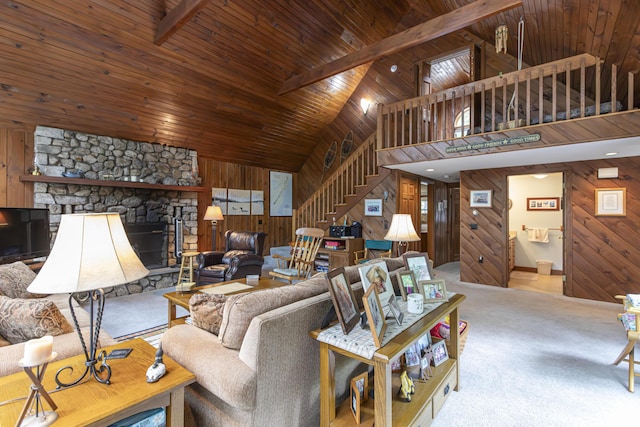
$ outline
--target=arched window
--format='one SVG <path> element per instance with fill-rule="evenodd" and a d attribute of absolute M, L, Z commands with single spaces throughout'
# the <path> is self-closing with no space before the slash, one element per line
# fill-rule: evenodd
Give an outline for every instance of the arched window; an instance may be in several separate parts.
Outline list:
<path fill-rule="evenodd" d="M 454 137 L 461 137 L 467 134 L 470 126 L 470 109 L 471 108 L 467 107 L 457 115 L 454 124 Z"/>

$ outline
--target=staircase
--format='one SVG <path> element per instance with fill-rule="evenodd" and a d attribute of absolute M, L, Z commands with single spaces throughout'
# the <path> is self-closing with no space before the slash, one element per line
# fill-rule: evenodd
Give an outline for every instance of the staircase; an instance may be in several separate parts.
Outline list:
<path fill-rule="evenodd" d="M 316 227 L 326 230 L 332 222 L 333 217 L 340 218 L 346 214 L 375 187 L 391 174 L 391 170 L 384 168 L 378 167 L 376 152 L 376 132 L 364 141 L 338 169 L 322 183 L 319 189 L 297 209 L 294 215 L 294 224 L 298 227 Z"/>

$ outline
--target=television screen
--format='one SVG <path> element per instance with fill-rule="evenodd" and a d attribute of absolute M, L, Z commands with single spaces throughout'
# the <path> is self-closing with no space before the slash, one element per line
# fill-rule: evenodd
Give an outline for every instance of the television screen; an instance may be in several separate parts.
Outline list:
<path fill-rule="evenodd" d="M 42 257 L 48 255 L 50 251 L 49 209 L 27 208 L 0 208 L 0 264 L 10 263 L 19 260 L 24 260 Z"/>

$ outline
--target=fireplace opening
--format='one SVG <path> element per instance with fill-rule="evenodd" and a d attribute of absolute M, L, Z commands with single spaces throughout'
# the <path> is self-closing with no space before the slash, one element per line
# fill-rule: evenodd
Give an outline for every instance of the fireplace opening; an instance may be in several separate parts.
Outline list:
<path fill-rule="evenodd" d="M 168 224 L 164 222 L 143 222 L 139 223 L 128 223 L 124 224 L 127 235 L 131 245 L 143 264 L 148 269 L 153 269 L 166 267 L 168 263 Z"/>

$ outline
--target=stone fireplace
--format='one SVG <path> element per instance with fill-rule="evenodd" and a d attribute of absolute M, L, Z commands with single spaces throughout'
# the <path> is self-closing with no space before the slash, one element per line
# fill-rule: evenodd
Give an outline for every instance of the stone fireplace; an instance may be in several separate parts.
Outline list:
<path fill-rule="evenodd" d="M 136 282 L 105 290 L 106 296 L 111 296 L 142 292 L 175 285 L 179 268 L 170 268 L 176 264 L 174 243 L 176 218 L 181 220 L 183 232 L 183 251 L 197 251 L 197 192 L 188 187 L 198 188 L 197 163 L 197 153 L 193 150 L 114 138 L 39 126 L 35 134 L 35 162 L 44 177 L 62 177 L 71 173 L 78 175 L 53 182 L 44 179 L 34 184 L 34 207 L 49 208 L 52 243 L 55 238 L 62 214 L 92 212 L 119 212 L 134 248 L 145 265 L 152 272 L 149 276 Z"/>

